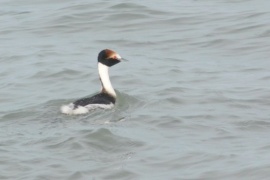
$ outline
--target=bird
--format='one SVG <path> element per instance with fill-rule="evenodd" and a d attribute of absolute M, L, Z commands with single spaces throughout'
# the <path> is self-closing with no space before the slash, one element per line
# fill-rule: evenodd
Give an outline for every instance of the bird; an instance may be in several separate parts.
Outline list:
<path fill-rule="evenodd" d="M 126 59 L 122 58 L 118 53 L 112 50 L 108 49 L 103 49 L 98 55 L 98 59 L 97 57 L 98 62 L 98 66 L 99 78 L 102 86 L 101 91 L 97 94 L 91 97 L 83 98 L 77 100 L 70 104 L 61 106 L 61 109 L 60 109 L 63 114 L 75 115 L 80 114 L 85 114 L 94 109 L 101 108 L 106 109 L 110 109 L 114 107 L 116 100 L 116 94 L 114 89 L 111 83 L 109 75 L 109 67 L 113 66 Z"/>

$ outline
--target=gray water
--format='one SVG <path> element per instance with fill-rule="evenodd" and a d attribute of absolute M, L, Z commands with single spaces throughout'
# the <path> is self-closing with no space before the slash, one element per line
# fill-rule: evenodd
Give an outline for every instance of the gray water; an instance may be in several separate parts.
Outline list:
<path fill-rule="evenodd" d="M 175 0 L 163 1 L 86 1 L 22 0 L 18 1 L 2 0 L 0 4 L 0 79 L 0 180 L 23 180 L 96 180 L 100 179 L 121 180 L 141 179 L 145 180 L 220 179 L 270 179 L 270 113 L 269 109 L 270 101 L 270 23 L 270 2 L 266 0 L 231 0 L 179 1 Z M 130 61 L 113 66 L 110 70 L 111 80 L 118 95 L 117 103 L 114 109 L 93 111 L 86 115 L 70 116 L 61 114 L 59 110 L 60 106 L 82 97 L 98 93 L 100 86 L 96 65 L 97 54 L 104 48 L 111 48 Z"/>

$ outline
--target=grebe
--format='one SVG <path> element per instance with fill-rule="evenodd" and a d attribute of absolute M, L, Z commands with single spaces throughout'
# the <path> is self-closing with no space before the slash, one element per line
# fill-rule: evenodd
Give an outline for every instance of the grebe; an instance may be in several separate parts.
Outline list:
<path fill-rule="evenodd" d="M 74 102 L 67 105 L 63 105 L 61 108 L 61 112 L 65 114 L 84 114 L 88 112 L 93 109 L 100 108 L 109 109 L 113 107 L 115 103 L 116 99 L 116 94 L 114 90 L 110 80 L 108 71 L 110 67 L 116 64 L 125 59 L 124 59 L 118 54 L 114 51 L 107 49 L 105 49 L 100 52 L 98 56 L 98 70 L 102 87 L 102 88 L 101 92 L 93 96 L 88 98 L 84 98 L 77 100 Z"/>

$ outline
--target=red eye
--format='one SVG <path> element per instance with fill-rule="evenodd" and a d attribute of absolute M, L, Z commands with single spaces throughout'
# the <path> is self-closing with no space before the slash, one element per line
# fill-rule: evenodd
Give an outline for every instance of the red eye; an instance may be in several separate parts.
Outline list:
<path fill-rule="evenodd" d="M 113 56 L 113 59 L 117 59 L 117 56 Z"/>

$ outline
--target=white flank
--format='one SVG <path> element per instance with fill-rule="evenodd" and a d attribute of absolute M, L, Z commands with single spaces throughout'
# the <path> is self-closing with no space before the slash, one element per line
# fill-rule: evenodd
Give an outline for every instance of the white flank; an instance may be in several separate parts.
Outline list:
<path fill-rule="evenodd" d="M 109 77 L 109 72 L 108 74 L 109 67 L 105 65 L 101 64 L 103 63 L 98 63 L 98 69 L 99 73 L 103 88 L 107 91 L 106 92 L 115 97 L 116 97 L 116 94 L 113 88 Z"/>
<path fill-rule="evenodd" d="M 67 105 L 63 105 L 61 108 L 61 112 L 65 114 L 72 115 L 85 114 L 89 112 L 91 110 L 93 110 L 99 108 L 105 109 L 109 109 L 113 108 L 114 104 L 113 103 L 109 104 L 90 104 L 86 106 L 79 106 L 75 109 L 73 109 L 75 104 L 71 103 Z"/>

